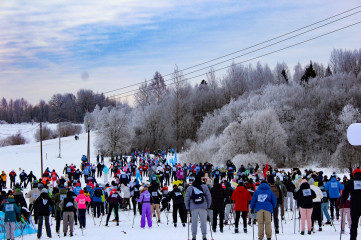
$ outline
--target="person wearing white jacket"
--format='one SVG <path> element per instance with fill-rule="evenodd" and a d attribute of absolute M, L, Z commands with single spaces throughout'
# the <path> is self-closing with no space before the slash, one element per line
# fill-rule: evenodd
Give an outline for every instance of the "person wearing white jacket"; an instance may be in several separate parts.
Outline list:
<path fill-rule="evenodd" d="M 308 180 L 308 184 L 309 183 L 311 189 L 315 192 L 316 196 L 317 197 L 313 199 L 313 204 L 312 221 L 312 231 L 315 231 L 314 227 L 314 223 L 317 219 L 319 227 L 319 231 L 322 231 L 322 216 L 321 205 L 321 201 L 323 197 L 323 194 L 320 188 L 316 186 L 315 187 L 315 182 L 312 178 Z"/>
<path fill-rule="evenodd" d="M 125 211 L 128 206 L 129 206 L 130 209 L 130 189 L 127 183 L 122 183 L 121 186 L 121 190 L 123 197 L 123 205 L 122 207 Z"/>

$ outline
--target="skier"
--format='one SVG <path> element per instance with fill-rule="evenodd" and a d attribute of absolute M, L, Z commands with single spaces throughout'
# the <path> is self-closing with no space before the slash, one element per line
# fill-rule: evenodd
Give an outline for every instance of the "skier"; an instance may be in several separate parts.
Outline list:
<path fill-rule="evenodd" d="M 16 203 L 14 199 L 14 196 L 10 193 L 5 203 L 0 208 L 5 214 L 4 217 L 4 222 L 7 239 L 15 239 L 15 227 L 17 215 L 20 215 L 20 208 Z"/>
<path fill-rule="evenodd" d="M 317 197 L 316 196 L 315 192 L 310 188 L 310 186 L 306 180 L 304 180 L 304 182 L 300 185 L 300 189 L 294 194 L 294 197 L 297 202 L 298 206 L 300 207 L 301 221 L 301 235 L 305 235 L 305 221 L 307 221 L 308 230 L 308 234 L 311 235 L 312 224 L 311 219 L 313 204 L 313 199 Z"/>
<path fill-rule="evenodd" d="M 27 185 L 26 184 L 27 179 L 28 175 L 26 174 L 24 170 L 23 169 L 19 176 L 20 180 L 20 188 L 23 184 L 24 188 L 26 188 Z"/>
<path fill-rule="evenodd" d="M 1 185 L 2 183 L 2 188 L 5 189 L 6 189 L 6 185 L 7 175 L 3 170 L 2 173 L 0 177 L 1 177 L 2 182 Z"/>
<path fill-rule="evenodd" d="M 10 189 L 12 189 L 15 184 L 17 174 L 16 173 L 13 169 L 9 174 L 10 180 Z"/>
<path fill-rule="evenodd" d="M 74 236 L 73 235 L 74 217 L 74 209 L 75 211 L 78 207 L 78 206 L 77 202 L 74 200 L 73 196 L 73 192 L 69 191 L 68 191 L 66 196 L 68 196 L 62 200 L 59 205 L 62 210 L 63 214 L 63 230 L 64 236 L 66 236 L 68 227 L 69 226 L 70 237 Z"/>
<path fill-rule="evenodd" d="M 141 228 L 145 228 L 145 218 L 147 218 L 148 225 L 151 229 L 152 225 L 152 221 L 151 208 L 152 198 L 150 193 L 149 193 L 147 184 L 145 184 L 143 189 L 141 191 L 140 197 L 138 200 L 138 202 L 142 204 L 142 213 L 141 224 Z"/>
<path fill-rule="evenodd" d="M 87 210 L 86 202 L 90 203 L 91 201 L 90 197 L 84 195 L 84 190 L 80 190 L 79 193 L 79 194 L 75 199 L 75 200 L 78 204 L 78 211 L 80 228 L 85 228 L 86 226 L 86 208 Z"/>
<path fill-rule="evenodd" d="M 266 231 L 267 240 L 271 240 L 272 235 L 271 214 L 273 213 L 273 209 L 277 207 L 277 198 L 271 190 L 269 186 L 266 181 L 263 181 L 253 195 L 250 206 L 252 213 L 257 213 L 258 225 L 258 239 L 263 239 L 264 235 L 264 231 Z"/>
<path fill-rule="evenodd" d="M 43 188 L 41 194 L 34 203 L 34 211 L 37 211 L 38 217 L 39 217 L 38 230 L 37 236 L 39 240 L 40 239 L 42 235 L 42 231 L 43 221 L 45 221 L 47 235 L 50 239 L 52 237 L 49 219 L 50 212 L 49 208 L 54 206 L 53 202 L 49 196 L 46 188 Z"/>
<path fill-rule="evenodd" d="M 328 191 L 329 195 L 329 199 L 331 204 L 331 217 L 332 221 L 334 218 L 334 208 L 336 208 L 336 219 L 339 220 L 339 209 L 336 205 L 336 202 L 340 195 L 340 191 L 343 190 L 344 190 L 344 185 L 342 184 L 338 181 L 337 180 L 335 175 L 333 175 L 332 174 L 331 179 L 325 186 L 325 190 Z"/>
<path fill-rule="evenodd" d="M 357 234 L 358 224 L 361 214 L 361 209 L 360 205 L 361 199 L 361 169 L 357 168 L 353 171 L 353 179 L 350 180 L 346 186 L 345 189 L 342 194 L 342 204 L 344 204 L 351 195 L 350 205 L 351 217 L 351 225 L 350 240 L 356 240 L 357 238 Z"/>
<path fill-rule="evenodd" d="M 60 202 L 64 200 L 67 196 L 67 191 L 63 185 L 59 185 L 59 192 L 55 194 L 52 198 L 52 199 L 56 205 L 56 210 L 55 214 L 56 222 L 56 232 L 59 236 L 60 224 L 62 218 L 62 214 L 60 204 Z"/>
<path fill-rule="evenodd" d="M 105 226 L 108 226 L 108 223 L 113 210 L 114 208 L 116 223 L 116 225 L 119 226 L 119 222 L 118 207 L 120 205 L 122 205 L 122 199 L 119 192 L 115 189 L 113 189 L 110 193 L 107 199 L 107 201 L 109 204 L 108 216 L 107 217 Z"/>
<path fill-rule="evenodd" d="M 247 189 L 245 189 L 244 185 L 241 181 L 233 192 L 231 199 L 235 202 L 234 207 L 234 211 L 236 212 L 235 227 L 235 233 L 239 232 L 238 228 L 240 216 L 242 212 L 242 214 L 244 232 L 247 233 L 247 223 L 248 205 L 249 201 L 251 201 L 252 197 L 250 193 Z"/>
<path fill-rule="evenodd" d="M 224 205 L 224 199 L 227 198 L 227 192 L 224 190 L 219 182 L 219 178 L 215 178 L 213 186 L 210 190 L 212 200 L 211 201 L 211 208 L 213 211 L 213 224 L 212 228 L 213 232 L 216 232 L 217 221 L 217 217 L 219 214 L 220 228 L 220 232 L 223 233 L 224 210 L 225 206 Z"/>
<path fill-rule="evenodd" d="M 186 193 L 185 201 L 186 209 L 191 211 L 192 221 L 192 225 L 191 229 L 192 235 L 192 240 L 196 240 L 197 230 L 198 218 L 200 218 L 201 224 L 201 228 L 203 240 L 207 239 L 206 234 L 207 236 L 207 209 L 209 209 L 211 205 L 211 201 L 212 201 L 210 192 L 207 186 L 202 183 L 201 177 L 198 173 L 195 178 L 195 181 L 187 188 Z"/>
<path fill-rule="evenodd" d="M 181 191 L 176 184 L 173 187 L 173 191 L 170 192 L 170 196 L 173 201 L 173 219 L 174 227 L 177 227 L 177 210 L 179 213 L 179 215 L 181 219 L 183 227 L 185 227 L 186 219 L 186 211 L 184 202 L 184 198 Z M 164 206 L 164 210 L 166 207 L 167 206 Z"/>

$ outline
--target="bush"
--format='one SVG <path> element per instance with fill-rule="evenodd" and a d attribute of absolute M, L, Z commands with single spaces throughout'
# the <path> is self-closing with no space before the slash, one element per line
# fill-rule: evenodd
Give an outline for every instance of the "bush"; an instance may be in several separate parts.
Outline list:
<path fill-rule="evenodd" d="M 82 127 L 83 126 L 70 123 L 61 123 L 60 127 L 60 131 L 61 137 L 66 137 L 80 134 L 82 130 Z"/>
<path fill-rule="evenodd" d="M 43 126 L 42 129 L 42 140 L 45 141 L 43 140 L 53 139 L 58 137 L 57 131 L 54 131 L 49 128 L 45 126 Z M 40 140 L 40 129 L 37 129 L 35 134 L 34 137 L 37 142 L 41 141 Z"/>
<path fill-rule="evenodd" d="M 3 147 L 13 145 L 22 145 L 26 143 L 26 139 L 19 133 L 18 134 L 10 136 L 4 139 L 0 140 L 0 147 Z"/>

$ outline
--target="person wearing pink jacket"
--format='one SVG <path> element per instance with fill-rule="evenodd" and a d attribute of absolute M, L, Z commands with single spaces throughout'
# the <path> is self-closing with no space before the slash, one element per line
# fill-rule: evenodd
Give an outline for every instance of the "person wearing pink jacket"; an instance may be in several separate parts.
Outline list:
<path fill-rule="evenodd" d="M 83 190 L 80 190 L 78 195 L 75 200 L 78 204 L 78 214 L 79 218 L 80 228 L 85 228 L 86 224 L 86 211 L 87 205 L 86 207 L 86 202 L 91 202 L 91 200 L 89 196 L 85 196 Z"/>
<path fill-rule="evenodd" d="M 185 175 L 183 170 L 181 169 L 183 168 L 179 168 L 179 169 L 176 176 L 178 180 L 184 181 Z"/>

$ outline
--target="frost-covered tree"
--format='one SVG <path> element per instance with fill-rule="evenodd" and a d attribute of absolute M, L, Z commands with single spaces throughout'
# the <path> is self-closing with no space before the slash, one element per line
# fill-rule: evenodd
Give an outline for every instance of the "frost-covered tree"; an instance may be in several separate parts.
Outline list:
<path fill-rule="evenodd" d="M 151 94 L 151 99 L 157 104 L 161 103 L 163 99 L 166 96 L 167 92 L 167 88 L 163 77 L 157 70 L 151 81 L 149 85 L 149 87 Z"/>
<path fill-rule="evenodd" d="M 288 83 L 290 81 L 291 77 L 289 69 L 286 63 L 284 62 L 280 63 L 277 63 L 273 71 L 274 76 L 275 80 L 276 83 L 280 84 L 284 83 Z"/>
<path fill-rule="evenodd" d="M 97 131 L 96 142 L 97 149 L 103 154 L 108 156 L 112 156 L 116 153 L 126 152 L 130 150 L 132 141 L 134 135 L 131 123 L 132 119 L 131 112 L 131 108 L 123 106 L 111 109 L 110 112 L 104 111 L 102 113 L 102 120 L 97 124 L 101 124 L 101 128 Z"/>

